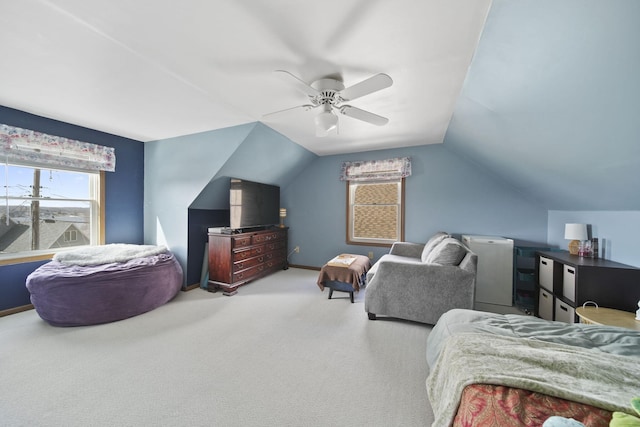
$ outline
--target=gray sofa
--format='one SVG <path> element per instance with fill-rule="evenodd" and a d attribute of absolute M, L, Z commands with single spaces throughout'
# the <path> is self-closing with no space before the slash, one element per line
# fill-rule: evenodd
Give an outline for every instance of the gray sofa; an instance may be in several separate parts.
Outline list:
<path fill-rule="evenodd" d="M 402 242 L 394 243 L 389 253 L 382 256 L 368 272 L 365 299 L 365 310 L 371 320 L 375 320 L 377 316 L 381 315 L 431 324 L 435 324 L 443 313 L 455 308 L 473 309 L 477 271 L 477 255 L 458 240 L 443 232 L 438 232 L 425 244 Z"/>

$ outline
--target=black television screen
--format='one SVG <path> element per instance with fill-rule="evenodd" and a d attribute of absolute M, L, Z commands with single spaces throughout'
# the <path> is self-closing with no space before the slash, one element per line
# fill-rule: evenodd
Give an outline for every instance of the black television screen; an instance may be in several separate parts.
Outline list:
<path fill-rule="evenodd" d="M 257 227 L 263 227 L 278 224 L 279 220 L 280 192 L 280 188 L 277 186 L 232 178 L 230 184 L 230 228 L 233 230 Z"/>

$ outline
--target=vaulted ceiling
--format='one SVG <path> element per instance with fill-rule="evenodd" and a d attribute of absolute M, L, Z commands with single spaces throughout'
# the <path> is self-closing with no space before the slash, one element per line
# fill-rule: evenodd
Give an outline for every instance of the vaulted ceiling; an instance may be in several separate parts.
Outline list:
<path fill-rule="evenodd" d="M 318 155 L 442 142 L 486 18 L 491 0 L 398 0 L 326 0 L 322 1 L 276 0 L 187 0 L 180 2 L 168 0 L 25 0 L 0 3 L 0 40 L 5 66 L 0 67 L 0 104 L 143 141 L 162 139 L 257 121 L 261 121 Z M 314 118 L 319 111 L 296 110 L 263 117 L 267 113 L 309 103 L 309 98 L 295 87 L 296 79 L 279 76 L 273 70 L 287 70 L 307 83 L 326 77 L 338 78 L 347 88 L 381 72 L 393 78 L 393 86 L 352 101 L 348 104 L 390 119 L 388 125 L 380 127 L 341 115 L 338 130 L 321 139 L 315 136 Z"/>
<path fill-rule="evenodd" d="M 318 155 L 324 155 L 440 143 L 488 169 L 552 210 L 640 209 L 640 48 L 640 1 L 624 0 L 329 0 L 315 2 L 296 0 L 134 0 L 0 0 L 0 105 L 143 141 L 156 140 L 260 121 Z M 318 110 L 297 109 L 268 116 L 264 114 L 308 103 L 308 97 L 296 87 L 296 81 L 273 72 L 282 68 L 308 83 L 327 76 L 342 80 L 347 88 L 380 72 L 392 77 L 393 85 L 348 103 L 389 119 L 389 123 L 380 127 L 340 115 L 338 133 L 316 138 L 314 120 Z"/>

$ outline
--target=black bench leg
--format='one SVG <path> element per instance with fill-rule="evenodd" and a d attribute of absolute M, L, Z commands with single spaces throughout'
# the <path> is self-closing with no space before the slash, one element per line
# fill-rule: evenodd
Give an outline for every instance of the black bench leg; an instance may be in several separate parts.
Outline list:
<path fill-rule="evenodd" d="M 329 295 L 328 294 L 328 299 L 331 299 L 332 298 L 333 290 L 334 289 L 330 288 Z"/>
<path fill-rule="evenodd" d="M 350 296 L 350 299 L 351 303 L 354 303 L 354 294 L 353 292 L 349 292 Z"/>

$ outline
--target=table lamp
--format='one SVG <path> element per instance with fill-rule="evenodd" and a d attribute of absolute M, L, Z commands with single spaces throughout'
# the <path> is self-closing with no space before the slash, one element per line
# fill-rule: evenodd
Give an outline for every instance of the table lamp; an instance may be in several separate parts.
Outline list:
<path fill-rule="evenodd" d="M 286 208 L 280 208 L 279 214 L 280 220 L 280 228 L 284 228 L 285 227 L 284 222 L 284 218 L 286 217 L 287 213 Z"/>
<path fill-rule="evenodd" d="M 574 255 L 578 254 L 580 242 L 588 239 L 587 226 L 586 224 L 569 223 L 565 225 L 565 234 L 564 238 L 571 241 L 569 242 L 568 247 L 570 254 Z"/>

